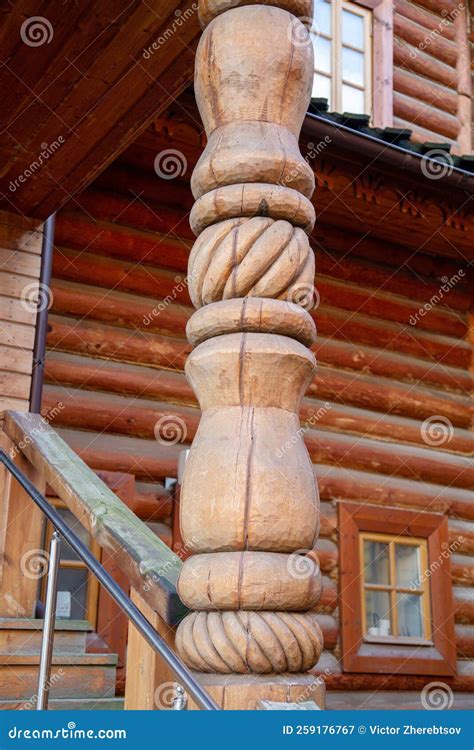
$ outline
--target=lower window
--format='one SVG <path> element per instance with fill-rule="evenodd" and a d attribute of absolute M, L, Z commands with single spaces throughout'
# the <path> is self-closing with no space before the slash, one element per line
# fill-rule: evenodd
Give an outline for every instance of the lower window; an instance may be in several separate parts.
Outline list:
<path fill-rule="evenodd" d="M 339 503 L 339 520 L 341 573 L 341 617 L 343 665 L 345 671 L 382 673 L 450 675 L 455 674 L 456 656 L 449 556 L 447 520 L 443 515 L 376 506 Z"/>

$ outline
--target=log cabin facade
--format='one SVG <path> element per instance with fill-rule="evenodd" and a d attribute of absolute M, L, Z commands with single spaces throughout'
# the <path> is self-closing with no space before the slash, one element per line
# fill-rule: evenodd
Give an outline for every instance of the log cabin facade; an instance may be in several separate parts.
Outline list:
<path fill-rule="evenodd" d="M 320 598 L 311 611 L 323 635 L 324 649 L 309 673 L 325 684 L 327 708 L 423 707 L 419 697 L 429 684 L 441 681 L 453 708 L 464 707 L 472 690 L 474 615 L 472 611 L 474 443 L 472 432 L 472 151 L 468 21 L 465 8 L 453 4 L 449 17 L 435 1 L 390 3 L 346 4 L 341 9 L 368 22 L 373 112 L 335 113 L 321 95 L 313 98 L 300 135 L 300 152 L 314 175 L 316 223 L 309 240 L 316 257 L 316 282 L 299 289 L 303 296 L 283 300 L 307 305 L 319 332 L 313 350 L 319 364 L 301 405 L 299 435 L 309 452 L 321 498 L 319 538 L 292 557 L 294 590 L 304 589 L 315 561 L 322 573 Z M 190 65 L 168 41 L 172 62 L 160 55 L 159 29 L 173 28 L 171 15 L 139 46 L 144 60 L 152 59 L 159 75 L 178 81 L 173 103 L 156 91 L 139 101 L 151 114 L 143 119 L 111 109 L 120 131 L 116 145 L 98 136 L 95 157 L 58 149 L 40 175 L 6 193 L 3 205 L 2 330 L 4 408 L 28 412 L 36 311 L 24 289 L 39 279 L 42 220 L 56 210 L 50 284 L 40 310 L 49 307 L 41 411 L 49 424 L 123 502 L 184 560 L 192 550 L 180 533 L 178 469 L 201 421 L 197 398 L 183 372 L 192 347 L 185 336 L 192 313 L 193 280 L 187 268 L 195 236 L 189 224 L 193 203 L 190 178 L 206 143 L 193 91 L 187 87 Z M 138 648 L 123 614 L 65 548 L 60 572 L 61 617 L 77 623 L 84 652 L 85 687 L 78 697 L 69 685 L 66 700 L 111 701 L 135 684 L 126 667 Z M 81 531 L 126 591 L 131 583 L 114 557 Z M 13 630 L 11 620 L 33 617 L 2 591 L 3 628 Z M 191 14 L 172 38 L 184 39 L 186 55 L 199 36 L 198 20 Z M 320 25 L 315 45 L 317 74 L 331 78 L 334 72 L 317 53 L 326 36 L 317 2 L 314 16 Z M 79 530 L 72 511 L 42 478 L 45 494 Z M 274 467 L 292 459 L 293 436 L 274 450 Z M 29 687 L 17 694 L 5 684 L 0 697 L 7 707 L 26 699 Z M 32 538 L 47 540 L 51 530 L 33 517 Z M 5 176 L 6 191 L 22 165 L 15 161 Z M 159 664 L 149 679 L 155 687 L 164 681 Z M 141 707 L 128 695 L 126 707 Z M 346 44 L 356 54 L 364 49 Z"/>

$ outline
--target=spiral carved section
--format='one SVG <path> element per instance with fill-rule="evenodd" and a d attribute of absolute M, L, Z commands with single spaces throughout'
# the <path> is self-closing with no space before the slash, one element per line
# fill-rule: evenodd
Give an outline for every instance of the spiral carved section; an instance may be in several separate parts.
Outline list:
<path fill-rule="evenodd" d="M 253 297 L 282 299 L 294 301 L 299 298 L 298 289 L 312 287 L 314 280 L 314 255 L 305 232 L 286 221 L 259 217 L 246 219 L 242 218 L 223 221 L 204 230 L 194 244 L 189 262 L 190 293 L 194 306 L 198 308 L 211 303 L 232 298 Z"/>
<path fill-rule="evenodd" d="M 178 654 L 189 667 L 202 672 L 227 673 L 255 673 L 259 674 L 307 671 L 317 663 L 323 646 L 323 636 L 314 614 L 289 612 L 193 612 L 182 621 L 177 630 L 176 643 Z"/>

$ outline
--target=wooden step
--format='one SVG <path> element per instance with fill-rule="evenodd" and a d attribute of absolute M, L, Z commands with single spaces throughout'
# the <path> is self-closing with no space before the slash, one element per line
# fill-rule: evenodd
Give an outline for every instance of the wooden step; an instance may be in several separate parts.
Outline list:
<path fill-rule="evenodd" d="M 71 653 L 53 655 L 53 665 L 51 673 L 51 698 L 89 699 L 115 696 L 115 677 L 117 661 L 117 654 L 87 654 Z M 24 653 L 16 654 L 0 653 L 0 700 L 23 700 L 36 702 L 39 659 L 39 654 Z"/>
<path fill-rule="evenodd" d="M 124 710 L 124 699 L 119 697 L 117 698 L 85 698 L 81 699 L 69 698 L 64 699 L 54 698 L 49 700 L 48 710 L 66 710 L 70 711 L 77 710 Z M 36 705 L 31 701 L 5 700 L 0 700 L 0 710 L 34 710 Z"/>
<path fill-rule="evenodd" d="M 39 654 L 41 645 L 43 626 L 43 619 L 0 618 L 0 653 L 19 654 Z M 85 620 L 64 620 L 58 619 L 55 626 L 54 649 L 55 653 L 85 653 L 87 633 L 92 630 L 92 626 Z"/>

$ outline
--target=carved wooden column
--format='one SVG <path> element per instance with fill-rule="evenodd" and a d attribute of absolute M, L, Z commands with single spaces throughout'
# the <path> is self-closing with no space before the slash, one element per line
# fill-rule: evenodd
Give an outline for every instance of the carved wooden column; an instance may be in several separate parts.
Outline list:
<path fill-rule="evenodd" d="M 318 661 L 323 637 L 312 610 L 320 597 L 321 577 L 316 561 L 300 555 L 313 548 L 318 532 L 318 496 L 311 462 L 304 444 L 298 416 L 301 399 L 314 373 L 315 361 L 309 347 L 315 340 L 315 325 L 304 306 L 313 295 L 314 257 L 307 238 L 316 220 L 310 198 L 314 188 L 314 173 L 299 152 L 298 138 L 309 101 L 313 74 L 313 53 L 307 30 L 297 17 L 312 18 L 312 2 L 305 0 L 277 0 L 260 4 L 238 0 L 200 0 L 199 9 L 204 30 L 196 56 L 195 93 L 208 138 L 207 146 L 193 173 L 192 186 L 195 201 L 190 224 L 198 236 L 189 261 L 189 288 L 196 309 L 186 329 L 194 348 L 185 371 L 199 399 L 203 415 L 186 466 L 181 496 L 181 524 L 184 541 L 193 554 L 185 563 L 179 581 L 179 594 L 192 611 L 179 626 L 176 639 L 179 654 L 192 669 L 215 677 L 199 676 L 206 684 L 230 690 L 233 684 L 242 686 L 242 675 L 253 675 L 251 694 L 232 707 L 253 707 L 259 698 L 321 700 L 313 679 L 304 673 Z"/>

